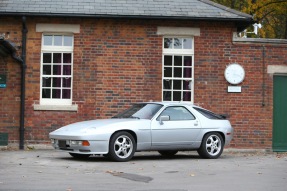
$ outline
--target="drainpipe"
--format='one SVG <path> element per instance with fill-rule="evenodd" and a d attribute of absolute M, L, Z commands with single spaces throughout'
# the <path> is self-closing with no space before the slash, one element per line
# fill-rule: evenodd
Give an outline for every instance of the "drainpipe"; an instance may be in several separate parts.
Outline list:
<path fill-rule="evenodd" d="M 27 68 L 26 63 L 26 38 L 28 30 L 27 31 L 26 22 L 26 18 L 24 15 L 22 18 L 23 29 L 22 30 L 22 61 L 23 59 L 21 67 L 22 68 L 21 83 L 21 99 L 20 118 L 20 149 L 24 149 L 24 121 L 25 103 L 25 69 Z"/>
<path fill-rule="evenodd" d="M 26 17 L 23 16 L 22 19 L 23 28 L 22 31 L 22 59 L 18 57 L 15 56 L 15 50 L 12 54 L 11 57 L 17 61 L 22 63 L 21 66 L 22 73 L 21 76 L 21 98 L 20 115 L 20 144 L 19 148 L 22 149 L 24 149 L 24 124 L 25 100 L 25 70 L 27 67 L 25 62 L 26 60 L 26 35 L 28 31 L 26 25 Z"/>
<path fill-rule="evenodd" d="M 265 45 L 263 45 L 263 84 L 262 89 L 263 87 L 263 91 L 262 94 L 263 92 L 263 97 L 262 106 L 265 106 L 265 98 L 264 100 L 265 96 Z"/>

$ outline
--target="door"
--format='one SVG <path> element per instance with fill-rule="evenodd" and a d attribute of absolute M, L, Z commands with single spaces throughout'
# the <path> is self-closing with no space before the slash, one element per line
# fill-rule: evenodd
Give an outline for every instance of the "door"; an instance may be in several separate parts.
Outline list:
<path fill-rule="evenodd" d="M 197 137 L 201 130 L 199 122 L 194 116 L 191 112 L 184 107 L 180 106 L 174 106 L 170 107 L 167 107 L 157 118 L 152 121 L 151 125 L 152 143 L 152 147 L 156 147 L 158 148 L 162 147 L 171 148 L 186 148 L 190 147 Z M 170 120 L 168 121 L 164 121 L 161 124 L 159 120 L 160 116 L 169 116 Z"/>
<path fill-rule="evenodd" d="M 273 79 L 273 84 L 274 82 L 273 89 L 273 151 L 280 152 L 280 151 L 285 152 L 287 151 L 287 99 L 287 76 L 274 76 Z"/>

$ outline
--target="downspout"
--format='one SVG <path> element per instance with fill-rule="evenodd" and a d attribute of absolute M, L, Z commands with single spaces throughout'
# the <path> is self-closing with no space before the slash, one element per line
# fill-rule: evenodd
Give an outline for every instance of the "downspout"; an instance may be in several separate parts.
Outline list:
<path fill-rule="evenodd" d="M 263 84 L 262 89 L 263 87 L 263 93 L 262 91 L 263 95 L 263 99 L 262 106 L 265 106 L 265 47 L 263 44 Z"/>
<path fill-rule="evenodd" d="M 22 33 L 23 38 L 22 39 L 22 62 L 21 69 L 22 67 L 21 84 L 21 99 L 20 118 L 20 149 L 24 149 L 24 121 L 25 103 L 25 69 L 27 68 L 26 63 L 26 38 L 28 30 L 27 31 L 26 22 L 26 18 L 24 15 L 22 18 L 22 22 L 23 26 Z"/>
<path fill-rule="evenodd" d="M 21 76 L 21 97 L 20 114 L 20 144 L 19 148 L 22 149 L 24 149 L 24 121 L 25 103 L 25 70 L 27 67 L 25 62 L 26 60 L 26 35 L 28 31 L 26 25 L 26 17 L 23 16 L 22 19 L 23 28 L 22 31 L 22 59 L 18 57 L 15 56 L 15 50 L 12 54 L 11 57 L 17 61 L 22 63 L 21 66 L 22 73 Z"/>

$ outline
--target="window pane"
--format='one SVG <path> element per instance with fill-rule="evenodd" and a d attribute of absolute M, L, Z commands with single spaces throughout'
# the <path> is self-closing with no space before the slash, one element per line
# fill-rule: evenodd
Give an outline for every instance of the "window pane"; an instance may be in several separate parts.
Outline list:
<path fill-rule="evenodd" d="M 54 36 L 54 46 L 62 46 L 62 36 Z"/>
<path fill-rule="evenodd" d="M 50 93 L 51 95 L 51 90 L 49 89 L 42 89 L 42 98 L 49 98 L 51 97 Z"/>
<path fill-rule="evenodd" d="M 191 68 L 184 68 L 184 76 L 185 78 L 189 78 L 192 77 Z"/>
<path fill-rule="evenodd" d="M 174 56 L 174 66 L 182 66 L 182 56 Z"/>
<path fill-rule="evenodd" d="M 72 46 L 72 36 L 64 36 L 64 46 Z"/>
<path fill-rule="evenodd" d="M 63 75 L 71 75 L 71 65 L 64 65 L 63 68 Z"/>
<path fill-rule="evenodd" d="M 164 70 L 164 77 L 172 77 L 172 68 L 170 67 L 165 67 Z"/>
<path fill-rule="evenodd" d="M 63 63 L 71 63 L 71 53 L 63 53 Z"/>
<path fill-rule="evenodd" d="M 62 62 L 61 59 L 61 53 L 53 53 L 53 63 L 61 63 Z"/>
<path fill-rule="evenodd" d="M 171 89 L 171 82 L 173 81 L 169 80 L 163 80 L 163 89 Z"/>
<path fill-rule="evenodd" d="M 172 49 L 172 38 L 164 38 L 164 48 L 168 49 Z"/>
<path fill-rule="evenodd" d="M 61 87 L 61 78 L 53 78 L 53 87 Z"/>
<path fill-rule="evenodd" d="M 189 38 L 185 39 L 183 39 L 183 45 L 184 49 L 192 49 L 192 40 Z"/>
<path fill-rule="evenodd" d="M 184 98 L 183 101 L 191 101 L 191 92 L 189 91 L 190 92 L 184 91 L 183 94 Z"/>
<path fill-rule="evenodd" d="M 164 65 L 167 66 L 172 66 L 172 56 L 164 56 Z"/>
<path fill-rule="evenodd" d="M 184 80 L 183 83 L 183 89 L 186 90 L 191 90 L 192 83 L 190 82 L 192 81 L 188 81 Z"/>
<path fill-rule="evenodd" d="M 182 68 L 180 67 L 175 67 L 174 70 L 174 77 L 182 77 Z"/>
<path fill-rule="evenodd" d="M 173 89 L 180 90 L 182 90 L 182 81 L 180 80 L 174 80 L 173 83 Z"/>
<path fill-rule="evenodd" d="M 174 38 L 174 49 L 182 49 L 182 38 Z"/>
<path fill-rule="evenodd" d="M 192 66 L 192 57 L 190 56 L 184 56 L 184 66 Z"/>
<path fill-rule="evenodd" d="M 51 58 L 52 54 L 50 53 L 43 53 L 43 63 L 51 63 Z"/>
<path fill-rule="evenodd" d="M 51 65 L 43 65 L 43 74 L 46 75 L 51 75 Z"/>
<path fill-rule="evenodd" d="M 71 95 L 70 97 L 71 91 L 70 89 L 63 89 L 63 94 L 62 98 L 65 99 L 70 99 Z"/>
<path fill-rule="evenodd" d="M 44 35 L 44 45 L 52 45 L 52 35 Z"/>
<path fill-rule="evenodd" d="M 63 86 L 61 87 L 71 87 L 71 78 L 63 78 Z"/>
<path fill-rule="evenodd" d="M 181 92 L 182 91 L 174 91 L 173 94 L 173 101 L 180 101 L 182 99 Z"/>
<path fill-rule="evenodd" d="M 171 101 L 171 91 L 163 91 L 163 101 Z"/>
<path fill-rule="evenodd" d="M 61 98 L 61 90 L 59 89 L 52 89 L 52 98 Z"/>
<path fill-rule="evenodd" d="M 61 75 L 61 65 L 53 65 L 53 75 Z"/>
<path fill-rule="evenodd" d="M 51 87 L 51 78 L 49 78 L 43 77 L 42 80 L 42 87 Z"/>

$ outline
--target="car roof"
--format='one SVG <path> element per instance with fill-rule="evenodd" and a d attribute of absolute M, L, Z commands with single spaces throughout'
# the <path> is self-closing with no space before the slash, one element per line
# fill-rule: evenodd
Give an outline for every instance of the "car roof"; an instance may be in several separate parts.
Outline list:
<path fill-rule="evenodd" d="M 195 107 L 193 106 L 198 107 L 194 105 L 189 103 L 183 102 L 143 102 L 143 103 L 148 104 L 160 104 L 166 106 L 172 106 L 176 105 L 177 107 L 177 105 L 184 106 L 182 105 L 189 106 Z M 137 103 L 137 104 L 141 104 L 141 103 Z"/>

